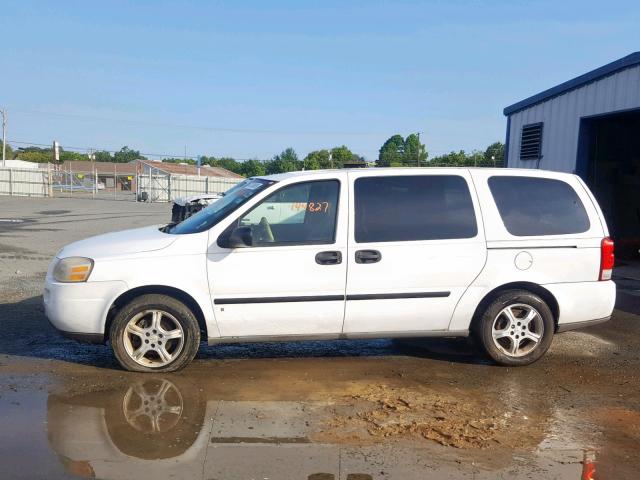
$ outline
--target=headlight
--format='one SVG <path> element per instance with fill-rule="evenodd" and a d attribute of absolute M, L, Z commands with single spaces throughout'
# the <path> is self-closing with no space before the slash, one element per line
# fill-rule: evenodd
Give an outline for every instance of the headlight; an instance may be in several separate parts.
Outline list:
<path fill-rule="evenodd" d="M 77 257 L 68 257 L 58 261 L 53 270 L 53 278 L 58 282 L 70 283 L 83 282 L 87 281 L 92 270 L 94 262 L 91 258 Z"/>

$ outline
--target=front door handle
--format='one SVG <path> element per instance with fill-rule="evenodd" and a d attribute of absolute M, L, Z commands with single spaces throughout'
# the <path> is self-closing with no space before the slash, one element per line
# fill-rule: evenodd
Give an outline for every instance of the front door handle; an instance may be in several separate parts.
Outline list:
<path fill-rule="evenodd" d="M 342 255 L 340 251 L 323 251 L 325 252 L 320 252 L 316 254 L 315 259 L 316 263 L 323 265 L 331 265 L 340 264 L 342 261 Z"/>
<path fill-rule="evenodd" d="M 356 263 L 365 264 L 375 263 L 380 261 L 382 257 L 381 253 L 376 250 L 360 250 L 355 252 L 355 259 Z"/>

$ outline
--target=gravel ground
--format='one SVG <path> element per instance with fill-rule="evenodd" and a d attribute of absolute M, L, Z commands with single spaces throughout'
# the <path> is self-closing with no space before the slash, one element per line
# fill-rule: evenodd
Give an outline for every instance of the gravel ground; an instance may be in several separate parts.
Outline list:
<path fill-rule="evenodd" d="M 598 478 L 637 478 L 640 444 L 640 318 L 634 314 L 634 286 L 630 287 L 623 307 L 608 324 L 558 335 L 546 357 L 532 366 L 514 369 L 491 366 L 466 339 L 395 342 L 390 340 L 261 344 L 203 347 L 193 364 L 178 374 L 144 376 L 121 371 L 107 346 L 81 345 L 59 337 L 43 317 L 40 295 L 48 260 L 66 243 L 100 233 L 164 222 L 170 218 L 170 205 L 99 200 L 0 198 L 0 327 L 0 457 L 4 478 L 63 478 L 80 476 L 102 478 L 192 478 L 243 479 L 254 478 L 327 480 L 334 479 L 361 480 L 384 478 L 580 478 L 584 471 L 596 467 Z"/>

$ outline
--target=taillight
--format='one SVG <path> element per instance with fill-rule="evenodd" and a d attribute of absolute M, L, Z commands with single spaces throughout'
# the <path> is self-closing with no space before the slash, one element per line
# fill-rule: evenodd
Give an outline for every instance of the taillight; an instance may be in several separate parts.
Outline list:
<path fill-rule="evenodd" d="M 615 261 L 614 250 L 614 241 L 608 237 L 604 237 L 601 242 L 601 257 L 599 279 L 601 281 L 610 280 L 612 276 L 612 272 L 614 265 Z"/>

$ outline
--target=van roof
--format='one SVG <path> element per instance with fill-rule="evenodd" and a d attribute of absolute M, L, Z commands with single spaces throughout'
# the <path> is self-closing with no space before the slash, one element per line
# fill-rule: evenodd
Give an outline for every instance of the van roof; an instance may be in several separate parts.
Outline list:
<path fill-rule="evenodd" d="M 295 177 L 310 177 L 335 172 L 351 172 L 355 173 L 372 172 L 379 174 L 387 173 L 394 174 L 404 173 L 411 174 L 419 171 L 423 171 L 428 168 L 428 171 L 449 172 L 454 172 L 463 170 L 490 173 L 497 175 L 511 175 L 542 176 L 546 177 L 557 176 L 558 178 L 575 175 L 554 171 L 533 169 L 511 168 L 473 167 L 389 167 L 378 168 L 373 167 L 364 169 L 360 168 L 335 169 L 317 170 L 295 171 L 258 177 L 260 178 L 277 181 L 281 181 Z"/>

